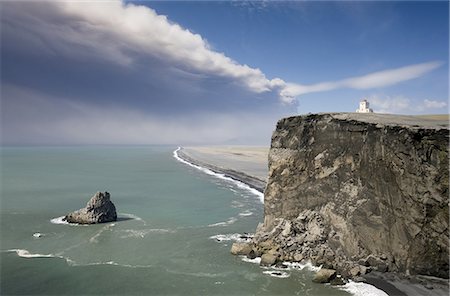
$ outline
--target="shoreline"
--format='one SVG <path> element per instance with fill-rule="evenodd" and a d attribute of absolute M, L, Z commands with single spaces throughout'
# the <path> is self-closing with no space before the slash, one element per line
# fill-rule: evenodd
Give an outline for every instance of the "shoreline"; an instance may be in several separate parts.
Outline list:
<path fill-rule="evenodd" d="M 178 157 L 185 161 L 190 163 L 210 170 L 214 172 L 214 173 L 223 174 L 224 176 L 243 183 L 256 190 L 263 194 L 266 185 L 266 181 L 262 180 L 261 179 L 242 172 L 231 169 L 221 167 L 203 162 L 196 159 L 189 155 L 182 146 L 180 148 L 177 152 Z"/>

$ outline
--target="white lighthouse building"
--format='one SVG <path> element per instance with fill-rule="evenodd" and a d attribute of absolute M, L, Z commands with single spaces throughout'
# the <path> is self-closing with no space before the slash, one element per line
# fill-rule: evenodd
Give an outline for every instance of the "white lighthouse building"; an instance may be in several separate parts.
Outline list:
<path fill-rule="evenodd" d="M 360 101 L 359 105 L 359 109 L 356 110 L 357 113 L 373 113 L 373 110 L 369 108 L 369 103 L 368 101 L 364 99 L 365 100 Z"/>

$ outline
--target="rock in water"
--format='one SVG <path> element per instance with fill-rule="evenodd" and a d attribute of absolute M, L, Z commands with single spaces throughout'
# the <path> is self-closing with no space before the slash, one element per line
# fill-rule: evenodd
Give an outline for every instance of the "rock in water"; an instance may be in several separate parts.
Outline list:
<path fill-rule="evenodd" d="M 110 198 L 110 194 L 107 192 L 97 192 L 88 202 L 85 208 L 80 209 L 65 216 L 64 220 L 70 223 L 89 224 L 104 223 L 106 222 L 117 221 L 117 215 L 115 205 L 111 202 Z"/>
<path fill-rule="evenodd" d="M 315 275 L 313 279 L 313 282 L 320 283 L 327 283 L 334 279 L 336 276 L 336 271 L 331 269 L 320 269 Z"/>
<path fill-rule="evenodd" d="M 249 255 L 252 250 L 252 248 L 250 244 L 246 243 L 233 243 L 231 250 L 231 253 L 235 255 Z"/>

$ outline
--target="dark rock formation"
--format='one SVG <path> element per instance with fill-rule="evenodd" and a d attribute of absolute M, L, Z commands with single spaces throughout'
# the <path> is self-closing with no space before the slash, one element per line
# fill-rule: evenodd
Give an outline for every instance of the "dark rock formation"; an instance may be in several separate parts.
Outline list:
<path fill-rule="evenodd" d="M 110 198 L 110 194 L 107 192 L 97 192 L 89 201 L 86 206 L 86 207 L 74 212 L 70 213 L 65 216 L 64 220 L 70 223 L 89 224 L 103 223 L 107 222 L 116 221 L 117 217 L 115 205 L 111 202 Z"/>
<path fill-rule="evenodd" d="M 297 261 L 305 259 L 323 267 L 336 270 L 345 277 L 354 278 L 373 270 L 426 275 L 449 278 L 449 193 L 448 126 L 434 126 L 432 121 L 421 120 L 414 117 L 376 114 L 315 114 L 305 116 L 291 117 L 280 120 L 273 135 L 269 157 L 269 178 L 265 193 L 265 215 L 264 224 L 259 225 L 252 242 L 254 252 L 260 254 L 277 254 L 279 260 Z"/>

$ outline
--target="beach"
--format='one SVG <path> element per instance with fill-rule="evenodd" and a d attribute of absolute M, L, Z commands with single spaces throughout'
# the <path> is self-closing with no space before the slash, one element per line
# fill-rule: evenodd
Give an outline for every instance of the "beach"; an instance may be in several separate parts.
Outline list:
<path fill-rule="evenodd" d="M 215 172 L 221 173 L 233 179 L 238 180 L 263 193 L 267 181 L 268 173 L 268 157 L 269 147 L 253 146 L 212 146 L 210 147 L 184 147 L 177 152 L 179 156 L 191 163 L 210 169 Z"/>

